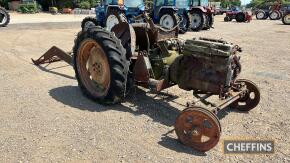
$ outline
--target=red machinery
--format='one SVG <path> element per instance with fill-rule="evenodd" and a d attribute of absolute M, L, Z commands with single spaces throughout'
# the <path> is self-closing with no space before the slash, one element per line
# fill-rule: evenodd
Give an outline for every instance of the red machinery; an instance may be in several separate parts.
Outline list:
<path fill-rule="evenodd" d="M 250 22 L 252 19 L 252 17 L 248 12 L 242 11 L 237 7 L 233 7 L 230 11 L 226 12 L 226 15 L 224 19 L 225 22 L 232 21 L 234 19 L 238 22 Z"/>

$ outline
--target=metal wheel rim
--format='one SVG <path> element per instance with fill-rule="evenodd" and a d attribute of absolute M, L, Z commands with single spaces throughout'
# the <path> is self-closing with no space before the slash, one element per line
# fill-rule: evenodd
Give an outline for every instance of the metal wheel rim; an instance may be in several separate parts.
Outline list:
<path fill-rule="evenodd" d="M 207 151 L 214 147 L 218 143 L 220 136 L 221 127 L 216 116 L 211 113 L 207 110 L 203 108 L 189 108 L 185 110 L 177 117 L 175 125 L 175 131 L 179 139 L 182 143 L 195 149 L 199 151 Z M 208 137 L 205 140 L 204 137 Z"/>
<path fill-rule="evenodd" d="M 278 19 L 279 15 L 277 12 L 272 12 L 270 15 L 271 18 L 274 19 Z"/>
<path fill-rule="evenodd" d="M 77 60 L 77 69 L 80 75 L 82 82 L 89 92 L 94 95 L 98 97 L 102 97 L 106 95 L 108 91 L 110 84 L 110 70 L 109 63 L 107 59 L 106 54 L 103 49 L 95 40 L 91 39 L 87 39 L 82 42 L 78 51 Z"/>
<path fill-rule="evenodd" d="M 232 106 L 237 109 L 243 111 L 248 111 L 256 107 L 258 104 L 260 100 L 260 92 L 257 86 L 252 82 L 248 80 L 244 79 L 240 79 L 235 82 L 237 83 L 244 83 L 246 86 L 248 90 L 247 94 L 242 98 L 240 99 L 236 102 L 231 105 Z"/>
<path fill-rule="evenodd" d="M 109 31 L 111 31 L 111 30 L 115 25 L 119 24 L 119 19 L 114 15 L 109 15 L 106 21 L 106 26 Z"/>
<path fill-rule="evenodd" d="M 201 18 L 199 14 L 194 13 L 194 14 L 191 15 L 191 23 L 193 28 L 196 28 L 200 26 L 201 24 Z"/>
<path fill-rule="evenodd" d="M 0 14 L 4 16 L 3 17 L 1 21 L 0 19 L 0 25 L 3 25 L 7 20 L 7 16 L 5 12 L 0 10 Z"/>
<path fill-rule="evenodd" d="M 170 29 L 174 27 L 174 20 L 172 16 L 168 14 L 164 14 L 160 19 L 160 25 L 165 28 Z"/>
<path fill-rule="evenodd" d="M 284 21 L 288 24 L 290 24 L 290 14 L 289 14 L 284 17 Z"/>
<path fill-rule="evenodd" d="M 265 18 L 263 17 L 265 16 L 263 12 L 258 12 L 257 17 L 259 19 Z"/>

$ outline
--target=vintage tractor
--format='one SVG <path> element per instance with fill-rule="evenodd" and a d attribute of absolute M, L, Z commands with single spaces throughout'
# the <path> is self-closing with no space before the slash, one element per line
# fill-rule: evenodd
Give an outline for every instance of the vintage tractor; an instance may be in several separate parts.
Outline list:
<path fill-rule="evenodd" d="M 113 27 L 113 26 L 121 22 L 136 23 L 145 21 L 141 19 L 138 20 L 133 18 L 139 15 L 145 11 L 145 4 L 143 0 L 133 0 L 135 1 L 127 0 L 104 0 L 100 5 L 96 7 L 96 18 L 88 17 L 83 20 L 82 25 L 82 29 L 92 26 L 101 25 L 99 26 L 105 27 L 110 31 Z M 149 9 L 152 13 L 150 14 L 154 22 L 158 24 L 162 27 L 167 29 L 171 29 L 176 27 L 179 21 L 179 20 L 176 14 L 177 9 L 172 6 L 164 6 L 167 1 L 162 0 L 158 0 L 151 4 Z M 146 4 L 148 8 L 148 6 L 150 5 Z"/>
<path fill-rule="evenodd" d="M 279 0 L 274 3 L 267 2 L 258 7 L 258 9 L 255 13 L 256 15 L 256 19 L 260 20 L 264 20 L 268 18 L 269 16 L 270 20 L 279 20 L 282 16 L 282 14 L 280 10 L 281 10 L 281 6 L 282 4 L 280 0 Z"/>
<path fill-rule="evenodd" d="M 190 6 L 189 10 L 190 16 L 190 21 L 191 23 L 190 28 L 194 31 L 198 31 L 202 29 L 209 29 L 213 27 L 214 19 L 214 11 L 209 7 L 208 6 L 208 0 L 190 0 Z"/>
<path fill-rule="evenodd" d="M 283 14 L 284 14 L 282 18 L 282 20 L 283 24 L 288 25 L 290 25 L 290 6 L 288 6 L 287 10 L 285 10 Z"/>
<path fill-rule="evenodd" d="M 106 27 L 109 31 L 117 24 L 121 22 L 127 22 L 132 23 L 138 21 L 138 20 L 133 19 L 134 17 L 139 15 L 145 11 L 145 5 L 143 1 L 143 0 L 113 0 L 104 0 L 95 8 L 96 12 L 96 17 L 86 17 L 82 22 L 81 28 L 86 30 L 88 27 L 95 26 L 99 26 Z"/>
<path fill-rule="evenodd" d="M 0 27 L 4 27 L 8 25 L 10 21 L 10 16 L 8 12 L 6 10 L 0 6 Z"/>
<path fill-rule="evenodd" d="M 237 79 L 241 71 L 239 52 L 242 52 L 240 47 L 222 40 L 203 38 L 199 38 L 186 40 L 178 39 L 178 29 L 170 30 L 165 30 L 155 25 L 150 17 L 145 13 L 135 19 L 144 19 L 146 23 L 137 23 L 129 24 L 126 22 L 122 22 L 113 27 L 111 32 L 101 27 L 94 26 L 82 31 L 78 33 L 72 53 L 66 53 L 55 46 L 37 60 L 32 60 L 34 64 L 38 65 L 63 60 L 73 66 L 80 89 L 87 97 L 103 104 L 113 104 L 118 103 L 125 98 L 131 88 L 135 85 L 152 89 L 158 92 L 170 87 L 176 85 L 185 90 L 192 90 L 194 95 L 199 96 L 199 100 L 187 103 L 187 108 L 178 115 L 174 126 L 178 139 L 184 144 L 197 150 L 205 152 L 216 146 L 219 141 L 221 134 L 221 126 L 218 118 L 216 114 L 221 110 L 229 106 L 237 109 L 241 111 L 249 111 L 257 106 L 260 100 L 260 95 L 259 88 L 251 81 L 244 79 Z M 215 95 L 219 100 L 215 103 L 210 102 L 208 98 Z M 198 106 L 198 102 L 204 102 L 208 105 Z"/>
<path fill-rule="evenodd" d="M 148 12 L 151 18 L 154 22 L 159 23 L 160 26 L 165 28 L 168 29 L 172 29 L 176 27 L 179 23 L 179 18 L 177 14 L 178 10 L 175 4 L 176 4 L 176 0 L 171 1 L 165 0 L 154 0 L 153 3 L 149 1 L 146 1 L 146 8 L 148 8 L 147 12 Z"/>
<path fill-rule="evenodd" d="M 206 7 L 208 6 L 208 0 L 180 0 L 176 1 L 176 6 L 178 9 L 178 14 L 180 18 L 179 31 L 180 29 L 181 33 L 185 33 L 189 28 L 194 31 L 199 31 L 203 29 L 207 30 L 213 27 L 214 19 L 214 12 L 210 7 Z"/>
<path fill-rule="evenodd" d="M 250 22 L 252 19 L 252 17 L 248 12 L 240 10 L 240 8 L 238 7 L 232 7 L 230 11 L 226 12 L 226 17 L 225 15 L 224 21 L 227 22 L 232 21 L 234 19 L 238 22 Z"/>

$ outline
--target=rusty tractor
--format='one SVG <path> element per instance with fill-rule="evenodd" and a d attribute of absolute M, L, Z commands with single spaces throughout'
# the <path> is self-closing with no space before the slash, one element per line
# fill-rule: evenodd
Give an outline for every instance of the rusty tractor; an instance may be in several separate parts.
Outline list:
<path fill-rule="evenodd" d="M 166 30 L 155 25 L 150 17 L 146 14 L 141 14 L 138 19 L 141 17 L 145 19 L 145 23 L 137 23 L 129 24 L 124 22 L 120 23 L 113 27 L 111 32 L 101 27 L 91 27 L 78 33 L 72 53 L 66 53 L 55 46 L 37 60 L 32 60 L 35 65 L 43 64 L 63 60 L 73 66 L 80 89 L 87 97 L 103 104 L 114 104 L 118 103 L 125 98 L 131 88 L 135 85 L 145 87 L 159 92 L 172 86 L 177 85 L 183 90 L 193 91 L 193 94 L 199 97 L 196 101 L 187 103 L 187 108 L 178 115 L 174 126 L 178 139 L 185 145 L 191 147 L 196 150 L 204 152 L 209 150 L 216 146 L 219 141 L 221 134 L 221 126 L 217 114 L 220 110 L 230 107 L 235 108 L 241 111 L 249 111 L 257 106 L 260 100 L 260 92 L 258 87 L 254 83 L 249 80 L 237 78 L 241 71 L 241 67 L 239 54 L 242 50 L 239 46 L 231 44 L 222 40 L 203 38 L 197 38 L 186 40 L 178 39 L 178 29 L 170 30 Z M 219 98 L 218 102 L 214 103 L 209 101 L 210 96 L 215 96 Z M 207 107 L 197 105 L 207 101 Z"/>
<path fill-rule="evenodd" d="M 10 21 L 10 16 L 8 12 L 6 10 L 0 6 L 0 27 L 4 27 L 8 25 Z"/>

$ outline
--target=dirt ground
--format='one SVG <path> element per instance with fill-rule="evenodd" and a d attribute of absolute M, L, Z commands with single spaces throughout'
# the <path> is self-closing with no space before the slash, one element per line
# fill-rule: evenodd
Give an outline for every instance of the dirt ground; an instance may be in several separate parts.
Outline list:
<path fill-rule="evenodd" d="M 256 108 L 248 113 L 243 113 L 230 109 L 219 114 L 222 127 L 222 135 L 219 144 L 209 152 L 201 153 L 184 146 L 177 141 L 175 133 L 169 133 L 173 128 L 174 121 L 180 110 L 184 109 L 181 104 L 193 99 L 191 93 L 183 91 L 175 87 L 163 91 L 169 95 L 156 95 L 145 89 L 138 88 L 122 104 L 111 106 L 102 106 L 90 100 L 83 96 L 77 85 L 72 67 L 62 62 L 52 64 L 44 68 L 32 65 L 31 58 L 37 58 L 52 46 L 56 45 L 67 51 L 71 50 L 77 33 L 80 29 L 80 22 L 67 20 L 63 22 L 38 23 L 30 24 L 20 22 L 12 23 L 6 28 L 0 28 L 0 138 L 0 162 L 78 162 L 82 161 L 95 162 L 215 162 L 290 162 L 290 112 L 289 108 L 290 88 L 290 26 L 281 25 L 281 21 L 260 21 L 254 20 L 250 23 L 223 22 L 223 16 L 216 16 L 215 28 L 208 31 L 190 32 L 179 37 L 188 39 L 201 36 L 215 38 L 221 38 L 239 45 L 245 49 L 241 56 L 243 67 L 241 77 L 253 80 L 261 89 L 261 102 Z M 275 140 L 275 153 L 267 155 L 224 155 L 222 151 L 222 140 L 230 137 L 268 139 Z M 27 21 L 35 15 L 26 17 Z"/>

